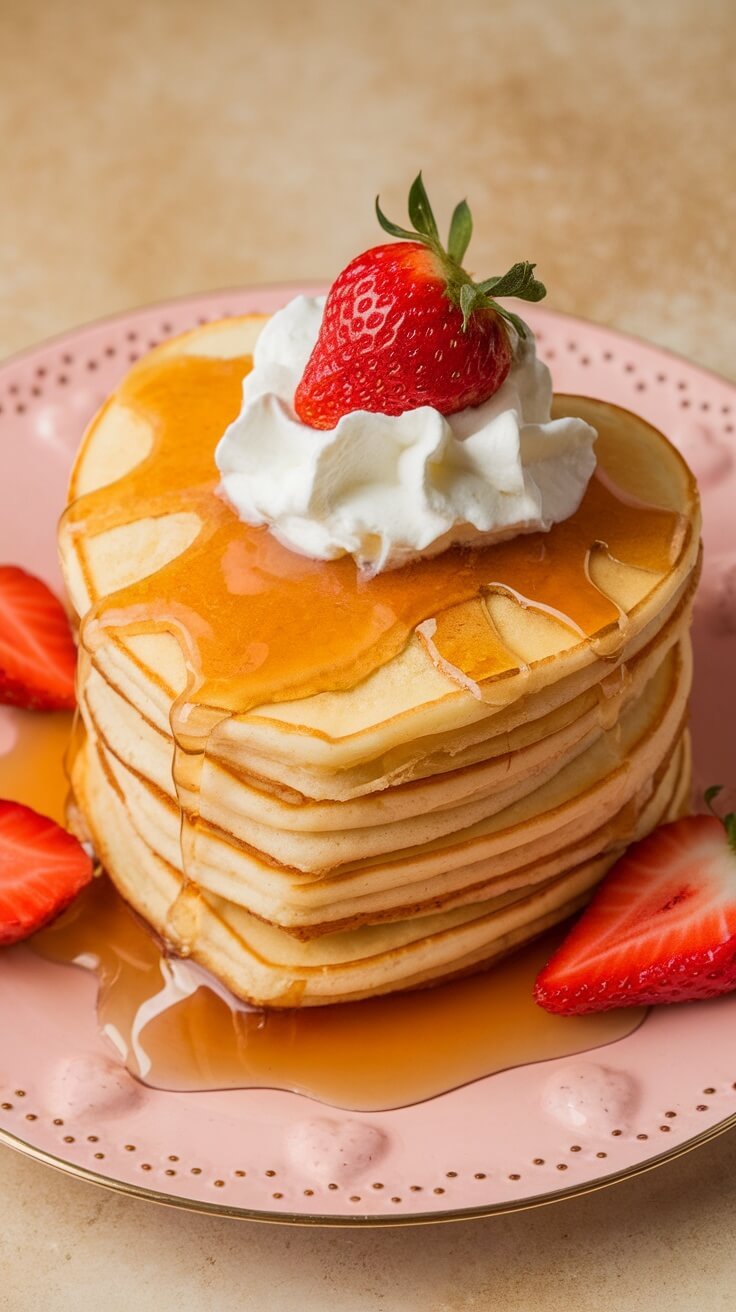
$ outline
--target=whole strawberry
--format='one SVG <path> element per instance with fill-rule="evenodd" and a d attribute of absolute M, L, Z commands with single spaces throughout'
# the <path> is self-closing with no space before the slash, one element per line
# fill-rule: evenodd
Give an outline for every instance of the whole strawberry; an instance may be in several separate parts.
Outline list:
<path fill-rule="evenodd" d="M 408 208 L 415 231 L 405 230 L 386 219 L 376 199 L 376 214 L 383 229 L 401 241 L 374 247 L 352 261 L 335 280 L 328 294 L 319 336 L 294 397 L 295 412 L 304 423 L 316 429 L 333 429 L 343 415 L 359 409 L 393 416 L 427 404 L 446 415 L 483 403 L 498 390 L 508 373 L 513 355 L 507 322 L 525 337 L 523 320 L 497 304 L 497 297 L 515 296 L 528 301 L 541 301 L 547 290 L 533 277 L 534 264 L 517 263 L 504 275 L 475 284 L 461 265 L 472 234 L 472 220 L 466 201 L 459 202 L 452 217 L 447 249 L 443 247 L 420 173 L 410 189 Z"/>

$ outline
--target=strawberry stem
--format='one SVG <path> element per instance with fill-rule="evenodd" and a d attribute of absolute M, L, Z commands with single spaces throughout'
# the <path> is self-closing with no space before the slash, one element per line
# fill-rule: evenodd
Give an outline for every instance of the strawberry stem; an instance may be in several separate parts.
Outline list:
<path fill-rule="evenodd" d="M 712 785 L 705 790 L 704 795 L 704 800 L 707 807 L 711 814 L 720 819 L 720 818 L 714 809 L 712 803 L 715 799 L 723 790 L 723 785 Z"/>
<path fill-rule="evenodd" d="M 736 853 L 736 812 L 732 812 L 722 816 L 715 810 L 712 804 L 715 799 L 723 790 L 723 785 L 714 785 L 706 789 L 704 795 L 704 800 L 708 809 L 712 815 L 722 823 L 726 832 L 728 843 L 732 850 Z"/>
<path fill-rule="evenodd" d="M 406 229 L 395 224 L 385 216 L 376 197 L 375 208 L 379 224 L 388 234 L 402 240 L 417 241 L 429 247 L 439 258 L 444 268 L 447 284 L 446 295 L 462 310 L 464 331 L 472 314 L 479 309 L 492 309 L 513 325 L 520 337 L 526 337 L 527 327 L 521 318 L 498 303 L 498 298 L 512 296 L 530 302 L 539 302 L 546 294 L 546 287 L 533 276 L 536 265 L 527 261 L 515 263 L 505 274 L 475 283 L 461 265 L 473 232 L 472 214 L 465 199 L 456 206 L 451 220 L 447 249 L 442 246 L 438 228 L 420 171 L 411 186 L 408 202 L 409 216 L 415 230 Z"/>

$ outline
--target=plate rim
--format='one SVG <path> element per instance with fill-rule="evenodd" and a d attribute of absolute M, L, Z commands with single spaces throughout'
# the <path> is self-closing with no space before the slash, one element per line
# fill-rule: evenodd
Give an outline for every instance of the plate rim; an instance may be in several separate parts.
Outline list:
<path fill-rule="evenodd" d="M 316 1225 L 335 1229 L 352 1228 L 417 1226 L 475 1219 L 534 1209 L 570 1198 L 580 1197 L 643 1174 L 680 1157 L 736 1127 L 736 1111 L 688 1139 L 641 1162 L 637 1162 L 601 1177 L 522 1198 L 468 1207 L 383 1215 L 280 1212 L 191 1198 L 139 1185 L 66 1160 L 0 1126 L 0 1144 L 68 1175 L 116 1192 L 193 1212 L 218 1215 L 276 1225 Z M 110 325 L 118 325 L 141 315 L 194 305 L 220 296 L 247 297 L 304 292 L 318 294 L 327 284 L 320 280 L 301 281 L 285 280 L 222 287 L 156 300 L 95 319 L 53 335 L 16 352 L 0 361 L 0 375 L 46 350 L 55 348 Z M 632 344 L 665 359 L 672 360 L 717 385 L 736 393 L 736 382 L 664 346 L 619 329 L 546 306 L 534 306 L 536 316 L 603 333 L 619 342 Z"/>
<path fill-rule="evenodd" d="M 514 1201 L 469 1208 L 392 1215 L 388 1213 L 379 1216 L 273 1212 L 187 1198 L 116 1179 L 68 1161 L 33 1145 L 0 1127 L 0 1144 L 62 1173 L 116 1193 L 190 1212 L 274 1225 L 294 1225 L 337 1229 L 398 1228 L 475 1220 L 526 1211 L 599 1192 L 619 1183 L 645 1174 L 684 1156 L 736 1127 L 736 1111 L 694 1137 L 645 1161 L 588 1182 Z"/>

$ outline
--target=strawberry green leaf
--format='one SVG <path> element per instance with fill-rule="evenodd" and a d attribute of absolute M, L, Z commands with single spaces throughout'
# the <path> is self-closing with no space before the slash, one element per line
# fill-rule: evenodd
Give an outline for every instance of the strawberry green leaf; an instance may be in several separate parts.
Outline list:
<path fill-rule="evenodd" d="M 409 216 L 418 234 L 425 237 L 436 246 L 440 246 L 439 232 L 420 172 L 412 184 L 409 195 L 408 206 Z"/>
<path fill-rule="evenodd" d="M 417 240 L 424 241 L 427 245 L 427 240 L 418 233 L 410 231 L 399 226 L 390 221 L 383 213 L 380 207 L 379 198 L 377 195 L 375 203 L 375 208 L 378 221 L 381 227 L 390 235 L 402 240 L 417 241 Z"/>
<path fill-rule="evenodd" d="M 462 200 L 456 207 L 451 220 L 448 242 L 448 254 L 450 259 L 461 265 L 471 239 L 473 227 L 471 213 L 466 200 Z"/>
<path fill-rule="evenodd" d="M 463 317 L 463 330 L 465 330 L 470 316 L 477 303 L 478 297 L 476 289 L 470 281 L 462 284 L 459 295 L 459 301 L 460 307 Z"/>
<path fill-rule="evenodd" d="M 546 294 L 546 287 L 533 276 L 535 265 L 527 261 L 514 264 L 504 275 L 488 279 L 478 285 L 483 292 L 495 297 L 504 296 L 513 296 L 532 302 L 540 301 Z"/>
<path fill-rule="evenodd" d="M 723 785 L 714 785 L 707 788 L 704 793 L 704 800 L 709 810 L 713 811 L 712 803 L 721 792 L 723 788 Z"/>

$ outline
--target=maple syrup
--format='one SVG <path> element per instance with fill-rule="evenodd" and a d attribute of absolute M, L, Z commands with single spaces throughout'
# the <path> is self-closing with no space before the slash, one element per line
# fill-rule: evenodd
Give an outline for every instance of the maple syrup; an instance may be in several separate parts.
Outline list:
<path fill-rule="evenodd" d="M 489 591 L 502 591 L 565 620 L 572 630 L 589 640 L 620 626 L 620 610 L 593 583 L 588 573 L 591 554 L 601 542 L 616 559 L 660 575 L 670 570 L 684 544 L 681 517 L 673 511 L 640 504 L 625 491 L 621 495 L 606 476 L 593 476 L 578 511 L 547 533 L 522 534 L 506 542 L 474 549 L 452 548 L 436 556 L 365 580 L 350 557 L 321 562 L 289 551 L 264 527 L 247 526 L 219 493 L 213 448 L 240 407 L 242 382 L 251 358 L 226 360 L 181 355 L 130 373 L 118 392 L 118 400 L 148 425 L 154 436 L 149 454 L 117 482 L 77 498 L 65 512 L 65 531 L 83 547 L 85 539 L 140 519 L 189 511 L 199 516 L 201 528 L 191 545 L 158 570 L 97 602 L 82 622 L 82 642 L 90 651 L 114 635 L 167 631 L 179 640 L 190 674 L 189 686 L 172 711 L 172 732 L 183 752 L 200 753 L 210 729 L 223 715 L 246 711 L 255 705 L 352 687 L 400 652 L 418 626 L 435 621 L 432 643 L 444 665 L 475 679 L 516 672 L 519 661 L 502 643 L 482 599 Z"/>
<path fill-rule="evenodd" d="M 73 714 L 65 712 L 41 713 L 2 707 L 1 712 L 0 742 L 8 749 L 0 752 L 0 799 L 20 802 L 63 824 L 69 787 L 65 764 L 74 718 Z"/>
<path fill-rule="evenodd" d="M 83 621 L 80 640 L 88 656 L 111 638 L 167 631 L 178 640 L 188 668 L 188 685 L 171 710 L 174 783 L 195 793 L 210 731 L 222 718 L 263 704 L 352 687 L 399 653 L 417 630 L 438 664 L 467 685 L 523 672 L 496 630 L 483 599 L 493 590 L 513 595 L 522 605 L 551 613 L 582 639 L 595 643 L 608 633 L 620 648 L 622 615 L 591 579 L 590 562 L 597 548 L 657 579 L 674 567 L 687 542 L 687 527 L 676 512 L 642 504 L 603 475 L 593 477 L 577 513 L 550 531 L 475 550 L 457 549 L 366 581 L 349 558 L 323 563 L 288 552 L 266 529 L 245 525 L 219 494 L 213 448 L 240 408 L 242 380 L 251 361 L 186 356 L 161 359 L 130 374 L 117 398 L 152 429 L 149 455 L 114 484 L 79 497 L 67 510 L 64 525 L 95 596 L 84 540 L 141 519 L 192 511 L 201 527 L 188 548 L 148 576 L 97 601 Z M 167 1089 L 270 1087 L 296 1090 L 342 1107 L 376 1109 L 416 1102 L 509 1066 L 590 1050 L 628 1034 L 641 1022 L 643 1012 L 630 1010 L 571 1020 L 548 1016 L 531 1001 L 532 980 L 561 934 L 559 929 L 482 974 L 423 991 L 319 1008 L 263 1012 L 236 1001 L 222 985 L 191 962 L 170 957 L 103 878 L 95 882 L 58 923 L 35 938 L 34 949 L 53 961 L 80 964 L 98 973 L 100 1022 L 135 1077 Z M 196 823 L 196 810 L 183 815 L 182 864 L 187 873 L 187 824 Z"/>
<path fill-rule="evenodd" d="M 522 661 L 503 643 L 483 599 L 493 590 L 513 594 L 523 605 L 550 613 L 602 652 L 621 649 L 623 616 L 616 605 L 595 586 L 588 571 L 593 551 L 602 544 L 614 558 L 659 577 L 670 570 L 687 542 L 682 517 L 669 509 L 643 505 L 625 489 L 620 496 L 608 477 L 593 476 L 577 512 L 547 533 L 520 535 L 506 542 L 471 550 L 456 548 L 366 580 L 349 557 L 325 562 L 298 555 L 284 547 L 266 528 L 246 525 L 219 493 L 214 447 L 240 408 L 243 378 L 252 366 L 251 357 L 225 359 L 186 355 L 158 359 L 131 372 L 120 386 L 116 401 L 140 420 L 152 437 L 147 455 L 115 482 L 76 498 L 66 510 L 62 531 L 74 543 L 91 598 L 97 594 L 85 554 L 85 542 L 101 533 L 146 519 L 187 512 L 199 519 L 195 540 L 166 564 L 94 603 L 81 623 L 81 645 L 88 658 L 109 640 L 164 631 L 177 639 L 188 670 L 187 686 L 172 704 L 173 780 L 181 806 L 181 865 L 186 880 L 193 869 L 200 784 L 210 734 L 222 720 L 258 705 L 350 688 L 400 653 L 416 631 L 437 665 L 467 686 L 525 673 Z M 169 929 L 183 951 L 189 950 L 172 913 Z"/>

